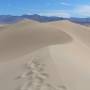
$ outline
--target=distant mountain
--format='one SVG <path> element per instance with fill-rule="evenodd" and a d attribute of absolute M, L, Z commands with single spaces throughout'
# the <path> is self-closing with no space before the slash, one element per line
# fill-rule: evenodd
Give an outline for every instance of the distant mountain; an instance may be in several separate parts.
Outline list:
<path fill-rule="evenodd" d="M 41 22 L 45 22 L 54 21 L 63 20 L 65 18 L 59 17 L 50 16 L 52 17 L 45 16 L 41 16 L 36 14 L 32 15 L 25 15 L 19 16 L 5 15 L 0 15 L 0 23 L 14 23 L 21 20 L 26 19 L 35 20 Z"/>
<path fill-rule="evenodd" d="M 0 15 L 0 23 L 14 23 L 23 19 L 24 18 L 22 18 L 19 16 L 6 15 Z"/>
<path fill-rule="evenodd" d="M 90 24 L 90 18 L 73 18 L 75 17 L 67 19 L 72 22 L 81 24 L 86 25 Z"/>
<path fill-rule="evenodd" d="M 20 17 L 25 18 L 38 21 L 41 22 L 45 22 L 54 21 L 63 20 L 65 18 L 53 16 L 50 17 L 46 16 L 41 16 L 37 14 L 33 14 L 35 15 L 23 15 Z"/>
<path fill-rule="evenodd" d="M 33 14 L 35 15 L 24 15 L 20 16 L 6 15 L 0 15 L 0 23 L 14 23 L 21 20 L 26 19 L 35 20 L 41 22 L 45 22 L 56 21 L 65 20 L 69 20 L 69 21 L 77 23 L 86 25 L 90 24 L 90 18 L 73 18 L 75 17 L 69 18 L 65 18 L 53 16 L 47 17 L 49 16 L 41 16 L 37 14 Z"/>

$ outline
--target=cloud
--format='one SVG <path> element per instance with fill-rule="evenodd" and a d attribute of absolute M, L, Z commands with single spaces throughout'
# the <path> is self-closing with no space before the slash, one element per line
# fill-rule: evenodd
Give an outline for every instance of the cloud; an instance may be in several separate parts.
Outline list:
<path fill-rule="evenodd" d="M 50 9 L 50 10 L 37 11 L 39 10 L 32 10 L 31 14 L 33 12 L 34 12 L 41 15 L 46 16 L 53 16 L 64 17 L 68 18 L 73 17 L 90 17 L 90 5 L 77 5 L 73 6 L 72 8 L 72 6 L 66 9 L 67 8 L 63 9 L 65 8 L 61 9 L 55 10 L 57 9 L 53 10 Z M 70 4 L 63 3 L 62 4 L 68 5 Z"/>
<path fill-rule="evenodd" d="M 65 2 L 61 2 L 60 4 L 66 6 L 70 6 L 70 4 Z"/>
<path fill-rule="evenodd" d="M 74 13 L 78 14 L 79 16 L 86 17 L 90 17 L 90 5 L 78 5 L 80 6 L 76 6 L 74 10 Z"/>
<path fill-rule="evenodd" d="M 63 17 L 70 18 L 72 16 L 70 14 L 63 10 L 55 10 L 46 12 L 42 13 L 38 13 L 41 15 L 50 16 L 54 16 Z"/>
<path fill-rule="evenodd" d="M 75 6 L 74 6 L 71 8 L 64 10 L 66 9 L 58 10 L 50 10 L 46 12 L 42 13 L 40 13 L 40 15 L 53 16 L 66 17 L 66 18 L 75 17 L 90 17 L 90 5 L 77 5 Z M 63 5 L 68 5 L 70 4 L 66 3 L 62 2 Z"/>

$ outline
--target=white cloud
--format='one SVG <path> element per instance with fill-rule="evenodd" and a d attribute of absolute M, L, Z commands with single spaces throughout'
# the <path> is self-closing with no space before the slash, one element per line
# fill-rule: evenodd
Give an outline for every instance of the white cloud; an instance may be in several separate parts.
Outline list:
<path fill-rule="evenodd" d="M 70 4 L 65 2 L 61 2 L 60 4 L 66 6 L 70 6 Z"/>
<path fill-rule="evenodd" d="M 68 18 L 73 17 L 90 17 L 90 5 L 79 5 L 75 6 L 71 7 L 73 8 L 68 8 L 65 10 L 66 9 L 58 10 L 43 10 L 42 12 L 34 10 L 33 9 L 31 13 L 34 12 L 41 15 L 46 16 L 53 16 L 64 17 Z M 66 3 L 61 3 L 64 4 Z M 68 4 L 67 3 L 67 5 L 68 5 Z"/>
<path fill-rule="evenodd" d="M 90 5 L 81 5 L 76 7 L 75 6 L 74 12 L 79 15 L 85 17 L 90 17 Z"/>

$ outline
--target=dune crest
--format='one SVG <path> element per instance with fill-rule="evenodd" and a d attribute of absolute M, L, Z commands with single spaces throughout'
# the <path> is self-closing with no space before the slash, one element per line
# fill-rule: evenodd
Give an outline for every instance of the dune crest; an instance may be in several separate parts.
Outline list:
<path fill-rule="evenodd" d="M 53 26 L 51 27 L 56 28 L 64 31 L 71 35 L 72 35 L 72 37 L 77 39 L 81 41 L 81 42 L 85 44 L 89 47 L 90 47 L 90 38 L 89 40 L 90 36 L 90 29 L 88 27 L 78 24 L 76 24 L 66 20 L 62 20 L 64 21 L 59 21 L 55 22 L 47 23 L 48 26 Z"/>
<path fill-rule="evenodd" d="M 24 19 L 18 22 L 16 23 L 18 24 L 32 24 L 39 23 L 39 22 L 32 20 L 26 19 Z"/>

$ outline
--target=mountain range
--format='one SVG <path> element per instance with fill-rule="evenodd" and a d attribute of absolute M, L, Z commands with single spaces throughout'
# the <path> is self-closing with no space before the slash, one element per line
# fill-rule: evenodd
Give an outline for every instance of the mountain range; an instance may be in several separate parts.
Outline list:
<path fill-rule="evenodd" d="M 7 24 L 12 23 L 14 23 L 21 20 L 25 19 L 36 20 L 34 21 L 45 22 L 57 21 L 64 20 L 68 20 L 72 22 L 81 24 L 88 25 L 90 24 L 90 18 L 89 17 L 87 18 L 74 18 L 76 17 L 66 18 L 54 16 L 43 16 L 36 14 L 32 14 L 34 15 L 23 15 L 19 16 L 9 15 L 0 15 L 0 23 L 4 24 L 2 23 L 6 24 L 9 23 Z"/>

